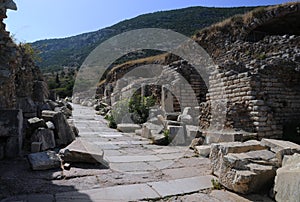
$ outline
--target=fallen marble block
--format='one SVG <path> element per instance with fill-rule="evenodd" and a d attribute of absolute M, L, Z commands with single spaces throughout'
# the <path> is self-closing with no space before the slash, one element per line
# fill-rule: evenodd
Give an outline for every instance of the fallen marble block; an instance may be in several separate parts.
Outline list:
<path fill-rule="evenodd" d="M 107 162 L 103 159 L 104 153 L 104 152 L 99 146 L 80 139 L 77 139 L 65 148 L 60 150 L 59 154 L 64 162 L 85 163 L 100 163 L 107 166 Z"/>
<path fill-rule="evenodd" d="M 57 168 L 61 167 L 61 160 L 57 154 L 53 151 L 44 151 L 46 152 L 42 152 L 30 154 L 28 155 L 28 159 L 32 169 L 35 170 L 46 170 L 50 169 Z"/>

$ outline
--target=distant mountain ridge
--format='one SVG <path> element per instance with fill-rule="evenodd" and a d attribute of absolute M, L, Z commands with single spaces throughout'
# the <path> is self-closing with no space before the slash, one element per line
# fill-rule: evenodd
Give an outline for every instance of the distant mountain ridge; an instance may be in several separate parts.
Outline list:
<path fill-rule="evenodd" d="M 196 31 L 215 23 L 237 14 L 245 13 L 255 8 L 255 7 L 220 8 L 219 8 L 195 7 L 166 11 L 162 11 L 143 15 L 127 20 L 125 20 L 114 25 L 97 31 L 86 33 L 70 37 L 58 39 L 49 39 L 37 41 L 31 44 L 36 49 L 40 52 L 39 55 L 43 61 L 37 62 L 43 72 L 47 72 L 56 71 L 61 69 L 65 66 L 79 67 L 91 51 L 104 41 L 114 36 L 127 31 L 144 28 L 158 28 L 169 29 L 191 37 Z"/>

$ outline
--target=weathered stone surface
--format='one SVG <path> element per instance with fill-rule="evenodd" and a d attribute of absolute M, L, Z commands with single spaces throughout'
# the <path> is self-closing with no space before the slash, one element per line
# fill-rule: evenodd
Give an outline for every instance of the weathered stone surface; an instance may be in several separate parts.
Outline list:
<path fill-rule="evenodd" d="M 54 134 L 52 130 L 43 128 L 40 128 L 36 130 L 31 139 L 33 143 L 34 142 L 41 142 L 41 150 L 44 151 L 46 150 L 55 148 L 56 145 L 55 140 Z"/>
<path fill-rule="evenodd" d="M 192 116 L 190 115 L 179 115 L 177 121 L 182 122 L 186 124 L 193 125 L 195 124 Z"/>
<path fill-rule="evenodd" d="M 184 129 L 184 127 L 182 126 L 168 126 L 169 134 L 169 138 L 172 146 L 173 145 L 188 145 L 190 144 L 186 142 L 186 135 Z"/>
<path fill-rule="evenodd" d="M 58 136 L 57 144 L 67 145 L 68 144 L 75 140 L 75 135 L 68 123 L 65 117 L 61 112 L 48 111 L 44 110 L 46 111 L 42 111 L 42 116 L 45 121 L 50 121 L 54 123 L 55 128 L 55 132 Z"/>
<path fill-rule="evenodd" d="M 47 126 L 44 120 L 37 117 L 33 117 L 35 118 L 28 119 L 28 128 L 26 130 L 27 135 L 31 135 L 30 136 L 34 133 L 36 129 L 41 128 L 47 128 Z"/>
<path fill-rule="evenodd" d="M 152 134 L 151 137 L 152 143 L 158 145 L 167 145 L 169 144 L 169 140 L 168 137 L 162 134 Z"/>
<path fill-rule="evenodd" d="M 241 153 L 239 154 L 231 154 L 224 156 L 219 176 L 220 183 L 227 188 L 236 192 L 244 194 L 261 192 L 263 190 L 268 190 L 271 186 L 273 182 L 275 175 L 275 167 L 268 165 L 263 165 L 249 162 L 253 159 L 245 153 Z M 255 159 L 259 159 L 258 155 Z"/>
<path fill-rule="evenodd" d="M 268 191 L 272 184 L 275 176 L 278 165 L 278 160 L 275 153 L 269 150 L 269 148 L 260 144 L 260 142 L 255 140 L 251 140 L 243 143 L 239 142 L 226 143 L 212 144 L 211 147 L 210 157 L 212 165 L 213 173 L 219 177 L 219 182 L 225 187 L 238 193 L 246 194 L 251 193 L 255 193 L 263 191 Z"/>
<path fill-rule="evenodd" d="M 42 142 L 32 142 L 31 145 L 31 151 L 32 153 L 36 153 L 41 151 Z"/>
<path fill-rule="evenodd" d="M 17 6 L 13 0 L 7 0 L 3 3 L 1 3 L 1 8 L 4 7 L 6 9 L 17 10 Z"/>
<path fill-rule="evenodd" d="M 226 165 L 231 168 L 242 169 L 247 169 L 247 165 L 252 162 L 255 161 L 256 161 L 262 164 L 272 164 L 272 162 L 268 162 L 271 160 L 275 158 L 275 153 L 272 152 L 267 150 L 260 150 L 256 151 L 252 151 L 244 153 L 230 153 L 226 155 L 223 157 L 223 161 L 225 161 L 229 164 Z M 224 162 L 222 162 L 221 169 L 223 169 L 223 167 L 222 167 Z"/>
<path fill-rule="evenodd" d="M 44 120 L 37 117 L 33 117 L 35 118 L 28 119 L 29 126 L 32 128 L 36 129 L 42 127 L 47 127 L 45 122 Z"/>
<path fill-rule="evenodd" d="M 241 142 L 233 142 L 213 144 L 211 146 L 211 150 L 210 157 L 212 164 L 213 173 L 218 176 L 220 171 L 220 167 L 224 156 L 229 153 L 241 153 L 250 151 L 255 150 L 261 150 L 266 149 L 266 147 L 261 145 L 259 141 L 253 140 L 248 141 L 243 143 Z"/>
<path fill-rule="evenodd" d="M 150 119 L 146 122 L 158 125 L 162 125 L 163 123 L 161 120 L 155 117 Z"/>
<path fill-rule="evenodd" d="M 22 148 L 23 140 L 22 130 L 23 128 L 23 118 L 22 111 L 20 110 L 0 110 L 0 115 L 1 113 L 0 120 L 0 137 L 6 139 L 5 143 L 4 152 L 5 157 L 7 157 L 11 158 L 19 156 Z"/>
<path fill-rule="evenodd" d="M 146 122 L 142 126 L 142 134 L 141 132 L 142 137 L 149 138 L 153 137 L 152 136 L 152 134 L 160 134 L 163 130 L 164 129 L 163 125 L 158 125 Z"/>
<path fill-rule="evenodd" d="M 58 168 L 61 166 L 61 162 L 59 156 L 53 151 L 45 151 L 47 152 L 42 152 L 30 154 L 28 155 L 28 159 L 32 169 L 35 170 L 46 170 L 54 168 Z"/>
<path fill-rule="evenodd" d="M 196 146 L 199 146 L 204 144 L 205 140 L 203 137 L 198 137 L 200 138 L 195 138 L 192 140 L 190 146 L 189 144 L 189 148 L 194 149 L 195 149 Z"/>
<path fill-rule="evenodd" d="M 228 170 L 226 174 L 222 175 L 220 179 L 220 183 L 227 188 L 234 191 L 238 193 L 246 194 L 260 192 L 264 190 L 266 190 L 271 187 L 273 179 L 274 179 L 275 175 L 275 170 L 270 166 L 265 166 L 256 164 L 253 167 L 260 171 L 257 173 L 250 170 L 238 170 L 234 169 Z"/>
<path fill-rule="evenodd" d="M 100 163 L 104 165 L 108 164 L 103 160 L 104 151 L 100 148 L 100 147 L 96 145 L 80 139 L 77 139 L 65 148 L 60 150 L 59 155 L 60 153 L 61 158 L 66 162 L 73 162 L 94 163 Z"/>
<path fill-rule="evenodd" d="M 282 167 L 277 170 L 277 174 L 275 179 L 275 183 L 274 190 L 276 194 L 275 196 L 276 200 L 277 201 L 294 202 L 299 201 L 300 197 L 300 176 L 299 178 L 300 172 L 300 154 L 295 154 L 291 156 L 289 155 L 284 156 L 283 160 Z"/>
<path fill-rule="evenodd" d="M 223 142 L 233 142 L 242 141 L 243 139 L 243 134 L 242 134 L 238 132 L 225 132 L 219 131 L 221 132 L 211 131 L 205 131 L 203 135 L 206 137 L 206 143 L 209 144 Z"/>
<path fill-rule="evenodd" d="M 280 151 L 288 148 L 293 149 L 300 149 L 300 145 L 287 141 L 271 139 L 267 139 L 263 138 L 261 142 L 261 145 L 269 147 L 271 151 L 276 152 L 274 153 L 280 152 Z"/>
<path fill-rule="evenodd" d="M 203 145 L 199 146 L 195 146 L 195 148 L 197 152 L 200 156 L 207 157 L 209 156 L 211 150 L 211 146 L 209 145 Z"/>
<path fill-rule="evenodd" d="M 163 110 L 161 109 L 155 108 L 153 108 L 149 110 L 149 118 L 151 119 L 152 118 L 156 118 L 158 116 L 163 116 L 164 114 Z"/>
<path fill-rule="evenodd" d="M 48 129 L 55 130 L 55 126 L 54 126 L 53 122 L 49 121 L 47 121 L 46 124 Z"/>
<path fill-rule="evenodd" d="M 271 151 L 275 152 L 279 162 L 279 165 L 281 165 L 284 155 L 291 155 L 295 153 L 300 153 L 300 145 L 287 141 L 278 140 L 270 139 L 262 139 L 261 144 L 270 148 Z"/>
<path fill-rule="evenodd" d="M 49 93 L 47 83 L 45 81 L 35 80 L 37 81 L 33 81 L 33 85 L 32 94 L 33 101 L 40 103 L 43 103 L 46 98 L 47 96 L 48 98 Z"/>
<path fill-rule="evenodd" d="M 185 126 L 186 130 L 186 135 L 187 141 L 191 141 L 195 138 L 199 138 L 202 134 L 198 126 L 188 125 Z"/>
<path fill-rule="evenodd" d="M 135 129 L 135 134 L 139 136 L 142 136 L 142 129 L 137 129 L 136 131 Z"/>
<path fill-rule="evenodd" d="M 117 130 L 122 131 L 120 132 L 131 133 L 135 133 L 135 130 L 140 129 L 141 129 L 141 126 L 137 124 L 127 124 L 123 123 L 125 124 L 118 124 L 117 126 Z"/>
<path fill-rule="evenodd" d="M 175 121 L 177 121 L 179 114 L 177 113 L 167 113 L 166 116 L 166 120 Z"/>
<path fill-rule="evenodd" d="M 33 101 L 31 98 L 19 98 L 17 101 L 18 105 L 18 108 L 21 109 L 24 114 L 25 117 L 28 118 L 32 118 L 37 116 L 37 106 Z"/>

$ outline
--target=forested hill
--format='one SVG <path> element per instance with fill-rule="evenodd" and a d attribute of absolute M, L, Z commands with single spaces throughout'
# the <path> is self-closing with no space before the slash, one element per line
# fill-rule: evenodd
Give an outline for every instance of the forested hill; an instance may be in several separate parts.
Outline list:
<path fill-rule="evenodd" d="M 110 38 L 111 37 L 126 31 L 144 28 L 157 28 L 170 29 L 188 36 L 192 36 L 196 31 L 234 15 L 246 12 L 253 9 L 253 7 L 225 8 L 190 7 L 188 8 L 166 11 L 162 11 L 143 15 L 127 20 L 125 20 L 112 26 L 93 32 L 86 33 L 71 37 L 58 39 L 50 39 L 42 40 L 32 43 L 33 48 L 38 49 L 41 60 L 38 64 L 43 72 L 48 72 L 60 70 L 64 66 L 70 66 L 79 67 L 84 60 L 91 51 L 102 42 Z"/>

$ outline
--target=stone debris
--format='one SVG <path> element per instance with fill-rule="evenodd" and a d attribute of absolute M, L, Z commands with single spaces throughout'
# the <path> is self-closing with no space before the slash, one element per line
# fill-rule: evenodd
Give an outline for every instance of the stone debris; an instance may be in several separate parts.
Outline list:
<path fill-rule="evenodd" d="M 276 171 L 281 165 L 282 158 L 287 154 L 283 151 L 289 150 L 288 154 L 298 153 L 299 145 L 286 141 L 278 140 L 264 139 L 260 142 L 255 140 L 251 140 L 243 143 L 241 142 L 232 142 L 213 144 L 210 147 L 210 154 L 209 156 L 212 164 L 213 174 L 219 177 L 219 182 L 225 187 L 238 193 L 246 194 L 253 193 L 258 193 L 264 191 L 268 191 L 274 183 L 274 179 L 276 175 Z M 202 148 L 198 146 L 200 154 Z M 207 148 L 203 148 L 204 151 Z M 283 166 L 285 163 L 284 159 Z"/>
<path fill-rule="evenodd" d="M 36 153 L 41 151 L 42 142 L 32 142 L 31 145 L 31 153 Z"/>
<path fill-rule="evenodd" d="M 151 123 L 150 123 L 147 122 L 142 125 L 142 129 L 141 136 L 146 138 L 151 139 L 153 135 L 157 134 L 161 134 L 163 132 L 164 128 L 164 126 L 162 125 L 158 125 Z"/>
<path fill-rule="evenodd" d="M 32 135 L 31 140 L 33 142 L 40 142 L 41 144 L 41 151 L 44 151 L 50 149 L 54 149 L 56 146 L 55 140 L 54 133 L 52 130 L 43 128 L 40 128 L 35 131 L 36 132 Z"/>
<path fill-rule="evenodd" d="M 195 151 L 195 147 L 198 146 L 203 145 L 205 142 L 205 138 L 203 137 L 198 137 L 200 138 L 195 138 L 192 140 L 190 145 L 189 146 L 190 149 L 194 149 Z"/>
<path fill-rule="evenodd" d="M 104 165 L 106 165 L 107 164 L 103 158 L 104 154 L 104 152 L 100 147 L 95 144 L 90 143 L 81 139 L 77 139 L 65 148 L 61 149 L 59 153 L 64 162 L 86 163 L 100 163 Z"/>
<path fill-rule="evenodd" d="M 135 130 L 141 129 L 141 126 L 137 124 L 129 124 L 124 123 L 122 124 L 117 124 L 117 130 L 122 131 L 120 132 L 131 133 L 135 133 Z"/>
<path fill-rule="evenodd" d="M 275 180 L 275 184 L 274 188 L 276 201 L 294 202 L 299 201 L 300 197 L 300 176 L 299 178 L 300 172 L 300 154 L 296 154 L 292 155 L 288 155 L 284 156 L 282 164 L 282 167 L 277 170 L 277 174 Z"/>
<path fill-rule="evenodd" d="M 49 121 L 46 122 L 47 128 L 48 128 L 52 130 L 55 130 L 55 127 L 53 122 Z"/>
<path fill-rule="evenodd" d="M 199 146 L 195 146 L 196 151 L 200 156 L 205 157 L 209 157 L 210 152 L 211 150 L 211 146 L 209 145 L 203 145 Z"/>
<path fill-rule="evenodd" d="M 261 146 L 260 142 L 255 140 L 251 140 L 244 143 L 240 142 L 232 142 L 224 143 L 212 144 L 211 147 L 210 157 L 212 164 L 212 169 L 213 173 L 217 176 L 219 176 L 220 171 L 223 159 L 223 157 L 229 153 L 242 153 L 254 150 L 262 150 L 267 148 L 263 146 Z"/>
<path fill-rule="evenodd" d="M 194 138 L 198 138 L 202 136 L 202 132 L 201 132 L 199 127 L 197 126 L 191 125 L 187 125 L 185 126 L 186 132 L 186 140 L 187 142 L 191 142 Z"/>
<path fill-rule="evenodd" d="M 55 129 L 55 133 L 56 133 L 58 137 L 57 141 L 56 141 L 58 145 L 67 145 L 71 143 L 71 142 L 75 140 L 75 135 L 67 121 L 66 118 L 62 112 L 57 112 L 44 110 L 43 112 L 42 110 L 42 116 L 45 121 L 50 121 L 54 123 Z"/>
<path fill-rule="evenodd" d="M 28 159 L 32 169 L 35 170 L 46 170 L 56 168 L 60 168 L 61 166 L 61 161 L 59 156 L 53 151 L 44 151 L 46 152 L 33 153 L 28 155 Z"/>
<path fill-rule="evenodd" d="M 31 131 L 34 131 L 39 128 L 47 128 L 47 126 L 44 120 L 37 117 L 33 117 L 35 118 L 28 119 L 28 124 L 29 124 L 28 128 L 29 127 Z"/>
<path fill-rule="evenodd" d="M 284 155 L 290 155 L 296 153 L 300 153 L 300 145 L 287 141 L 278 140 L 272 139 L 262 139 L 261 144 L 270 148 L 270 150 L 276 153 L 276 156 L 279 162 L 279 166 L 280 164 L 281 166 Z"/>

